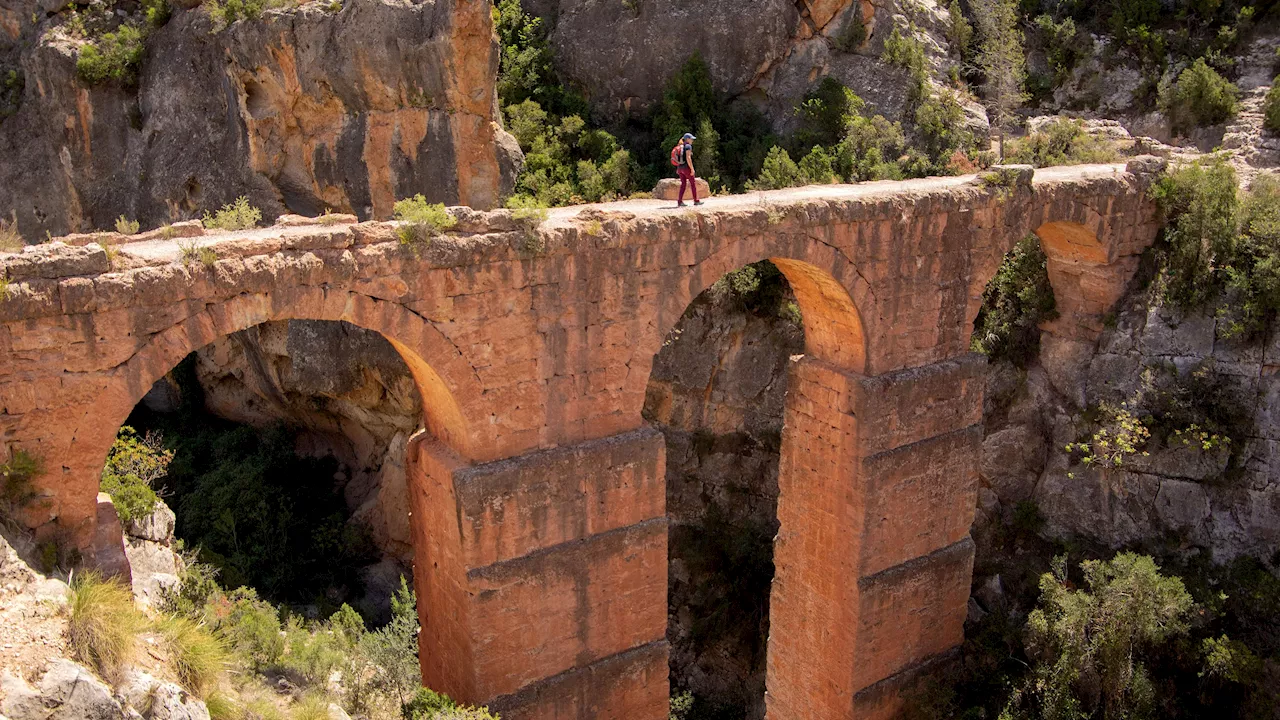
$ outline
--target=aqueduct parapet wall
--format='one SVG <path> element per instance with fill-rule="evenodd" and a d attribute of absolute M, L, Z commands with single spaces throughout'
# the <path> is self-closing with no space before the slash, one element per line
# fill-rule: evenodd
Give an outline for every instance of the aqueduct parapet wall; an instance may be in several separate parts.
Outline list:
<path fill-rule="evenodd" d="M 558 210 L 534 231 L 507 212 L 455 211 L 461 222 L 418 254 L 399 244 L 393 223 L 283 227 L 191 239 L 218 255 L 207 265 L 165 239 L 126 244 L 110 254 L 97 244 L 47 246 L 0 258 L 10 297 L 0 304 L 0 459 L 18 447 L 45 457 L 47 470 L 27 521 L 41 533 L 58 534 L 92 552 L 106 552 L 96 528 L 98 477 L 117 429 L 149 387 L 189 353 L 222 336 L 273 319 L 345 320 L 385 335 L 407 360 L 424 398 L 426 428 L 408 448 L 424 680 L 464 701 L 487 702 L 509 719 L 667 718 L 667 549 L 663 439 L 640 416 L 654 355 L 691 300 L 729 270 L 769 258 L 786 274 L 802 309 L 807 353 L 791 369 L 783 442 L 767 675 L 769 719 L 884 718 L 898 707 L 898 686 L 960 644 L 973 560 L 972 523 L 983 404 L 983 360 L 968 349 L 983 290 L 1008 250 L 1031 231 L 1041 235 L 1062 318 L 1047 326 L 1052 343 L 1092 343 L 1158 229 L 1157 211 L 1146 195 L 1153 158 L 1124 165 L 1045 170 L 1011 185 L 958 178 L 813 188 L 717 199 L 697 211 L 674 211 L 649 200 Z"/>

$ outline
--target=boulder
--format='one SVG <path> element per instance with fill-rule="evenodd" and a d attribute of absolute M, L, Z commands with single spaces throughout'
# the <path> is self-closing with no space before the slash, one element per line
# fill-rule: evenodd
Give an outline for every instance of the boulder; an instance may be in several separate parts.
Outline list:
<path fill-rule="evenodd" d="M 1034 428 L 1026 425 L 1012 425 L 988 435 L 983 441 L 981 459 L 981 475 L 984 483 L 990 486 L 1004 503 L 1014 503 L 1029 499 L 1043 466 L 1047 449 L 1045 440 Z"/>
<path fill-rule="evenodd" d="M 664 178 L 658 183 L 653 192 L 653 198 L 663 200 L 673 201 L 678 200 L 680 184 L 680 180 L 675 178 Z M 699 199 L 710 197 L 711 193 L 709 185 L 703 178 L 694 178 L 697 185 L 697 192 Z M 692 193 L 686 188 L 686 202 L 692 202 Z"/>
<path fill-rule="evenodd" d="M 173 511 L 161 500 L 157 500 L 154 511 L 149 515 L 131 520 L 126 531 L 130 537 L 168 545 L 173 542 L 176 517 Z"/>
<path fill-rule="evenodd" d="M 206 704 L 176 684 L 159 680 L 144 672 L 132 671 L 120 688 L 120 697 L 125 700 L 127 706 L 140 712 L 146 720 L 211 720 Z"/>
<path fill-rule="evenodd" d="M 106 493 L 98 493 L 95 532 L 92 545 L 88 552 L 88 561 L 91 566 L 108 576 L 117 576 L 127 581 L 131 580 L 129 564 L 126 556 L 123 529 L 111 498 Z"/>
<path fill-rule="evenodd" d="M 124 713 L 119 703 L 113 698 L 109 687 L 92 675 L 88 669 L 68 660 L 60 659 L 53 662 L 40 683 L 38 691 L 6 672 L 0 675 L 0 690 L 5 698 L 0 703 L 0 711 L 13 720 L 121 720 Z"/>

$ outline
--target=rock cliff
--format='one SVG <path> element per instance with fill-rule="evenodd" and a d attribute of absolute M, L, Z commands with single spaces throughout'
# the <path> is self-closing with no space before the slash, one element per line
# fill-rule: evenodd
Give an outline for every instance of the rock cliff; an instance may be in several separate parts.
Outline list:
<path fill-rule="evenodd" d="M 205 7 L 175 8 L 171 20 L 150 32 L 135 85 L 113 81 L 89 85 L 77 75 L 76 57 L 85 40 L 68 29 L 72 10 L 44 0 L 6 0 L 0 7 L 0 68 L 8 106 L 0 116 L 0 206 L 27 239 L 110 226 L 119 215 L 139 220 L 144 228 L 197 216 L 244 195 L 269 218 L 286 212 L 319 213 L 327 208 L 368 218 L 388 218 L 395 200 L 421 192 L 433 201 L 489 208 L 511 189 L 520 160 L 519 149 L 497 123 L 494 90 L 496 63 L 489 3 L 483 0 L 432 0 L 409 3 L 375 0 L 307 4 L 220 27 Z M 139 10 L 115 9 L 132 23 Z"/>
<path fill-rule="evenodd" d="M 604 3 L 587 0 L 527 0 L 526 7 L 547 21 L 558 71 L 568 85 L 581 88 L 596 109 L 609 118 L 643 111 L 661 99 L 665 84 L 695 51 L 707 62 L 716 90 L 726 96 L 747 99 L 764 108 L 776 125 L 783 128 L 794 122 L 794 107 L 824 77 L 834 77 L 868 101 L 870 109 L 894 120 L 902 115 L 911 85 L 905 71 L 879 61 L 885 41 L 895 26 L 916 32 L 937 77 L 957 62 L 949 56 L 948 31 L 950 21 L 946 9 L 934 0 L 635 0 Z M 862 42 L 856 43 L 858 24 L 864 29 Z"/>

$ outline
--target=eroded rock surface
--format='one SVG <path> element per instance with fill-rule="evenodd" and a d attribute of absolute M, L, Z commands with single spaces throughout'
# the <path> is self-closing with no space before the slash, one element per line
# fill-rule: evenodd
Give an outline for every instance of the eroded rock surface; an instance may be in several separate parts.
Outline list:
<path fill-rule="evenodd" d="M 898 120 L 906 104 L 911 82 L 904 71 L 879 61 L 885 41 L 896 25 L 905 31 L 913 25 L 933 68 L 939 76 L 956 61 L 949 57 L 948 31 L 950 19 L 943 5 L 933 0 L 732 0 L 638 0 L 634 2 L 594 2 L 590 0 L 531 0 L 526 7 L 548 21 L 558 70 L 571 86 L 582 88 L 594 107 L 610 118 L 644 111 L 660 100 L 667 82 L 696 51 L 707 62 L 717 92 L 746 99 L 765 109 L 775 125 L 785 128 L 795 122 L 794 106 L 825 76 L 836 78 L 868 101 L 870 110 Z M 865 41 L 853 48 L 844 40 L 856 21 L 865 27 Z"/>
<path fill-rule="evenodd" d="M 245 194 L 269 218 L 291 211 L 314 215 L 328 208 L 369 218 L 390 216 L 395 199 L 421 193 L 434 201 L 489 208 L 512 186 L 520 155 L 496 124 L 493 89 L 497 58 L 491 38 L 490 3 L 473 0 L 432 0 L 420 3 L 350 0 L 337 13 L 318 2 L 218 29 L 204 9 L 175 10 L 171 21 L 151 34 L 136 89 L 110 83 L 88 86 L 76 76 L 77 42 L 49 23 L 30 26 L 31 12 L 2 14 L 0 28 L 9 32 L 6 56 L 19 58 L 24 85 L 17 112 L 0 123 L 0 205 L 27 238 L 110 226 L 119 215 L 138 219 L 144 228 L 197 216 Z"/>

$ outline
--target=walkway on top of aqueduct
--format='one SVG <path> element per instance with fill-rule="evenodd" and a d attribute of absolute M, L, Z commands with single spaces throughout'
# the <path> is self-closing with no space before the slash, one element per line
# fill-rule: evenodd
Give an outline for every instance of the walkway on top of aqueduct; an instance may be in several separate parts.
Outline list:
<path fill-rule="evenodd" d="M 667 716 L 667 549 L 663 439 L 641 416 L 653 357 L 692 299 L 727 272 L 768 257 L 784 272 L 802 308 L 807 354 L 791 366 L 785 413 L 767 667 L 767 717 L 778 720 L 886 717 L 896 709 L 901 685 L 960 643 L 973 562 L 971 539 L 983 404 L 983 360 L 968 349 L 982 293 L 1008 249 L 1032 231 L 1041 237 L 1061 317 L 1046 326 L 1045 349 L 1067 354 L 1092 345 L 1159 226 L 1146 190 L 1162 161 L 1140 157 L 1127 164 L 1024 171 L 1015 183 L 987 183 L 971 177 L 813 187 L 712 199 L 696 210 L 640 200 L 555 210 L 541 227 L 530 231 L 507 211 L 455 210 L 459 224 L 416 256 L 398 243 L 395 223 L 315 224 L 120 245 L 111 257 L 98 245 L 48 245 L 0 258 L 10 297 L 0 304 L 0 460 L 18 447 L 44 457 L 47 470 L 26 521 L 40 533 L 62 535 L 102 563 L 121 538 L 97 499 L 99 474 L 118 428 L 149 388 L 189 353 L 227 334 L 279 319 L 343 320 L 384 334 L 405 358 L 424 398 L 426 429 L 407 449 L 424 682 L 467 702 L 487 702 L 507 718 L 664 720 Z M 212 248 L 218 259 L 200 263 L 179 242 Z"/>

